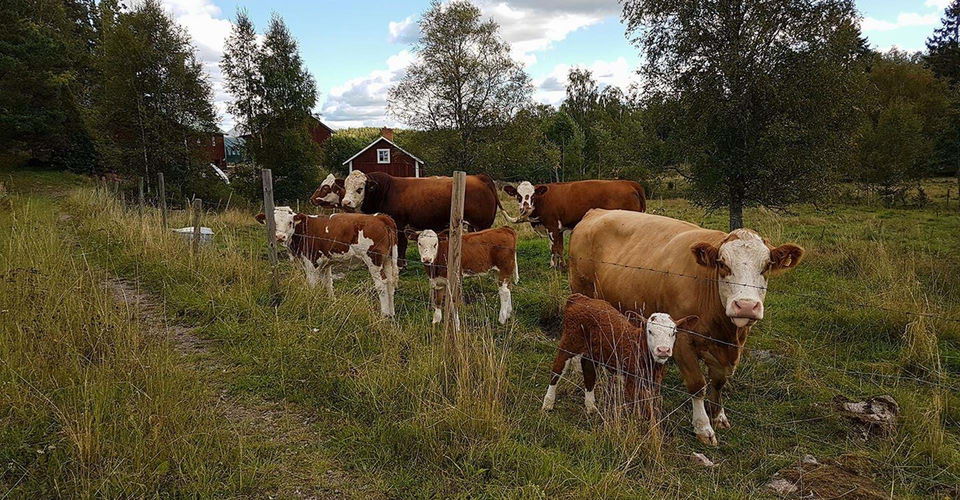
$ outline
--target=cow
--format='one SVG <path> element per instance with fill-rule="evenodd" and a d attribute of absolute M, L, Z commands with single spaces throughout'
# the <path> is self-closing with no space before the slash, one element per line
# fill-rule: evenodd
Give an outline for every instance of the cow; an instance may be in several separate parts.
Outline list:
<path fill-rule="evenodd" d="M 595 209 L 588 212 L 573 233 L 570 242 L 569 280 L 572 291 L 608 301 L 622 311 L 640 311 L 644 308 L 665 312 L 676 318 L 695 314 L 701 317 L 696 327 L 678 333 L 674 356 L 684 383 L 693 400 L 693 426 L 698 439 L 705 444 L 717 445 L 714 427 L 725 430 L 731 426 L 722 406 L 721 391 L 736 369 L 752 326 L 763 317 L 768 277 L 797 267 L 804 254 L 803 248 L 791 243 L 773 247 L 754 231 L 742 228 L 729 232 L 705 229 L 691 223 L 666 217 L 629 211 Z M 698 361 L 704 362 L 710 382 L 707 386 Z M 703 401 L 706 387 L 707 408 Z"/>
<path fill-rule="evenodd" d="M 324 216 L 297 213 L 287 206 L 277 206 L 273 212 L 276 226 L 275 241 L 287 248 L 290 261 L 303 266 L 309 286 L 314 287 L 321 279 L 331 299 L 334 295 L 333 282 L 333 265 L 350 265 L 358 261 L 366 265 L 379 296 L 381 314 L 390 318 L 395 314 L 394 295 L 398 279 L 396 225 L 388 216 L 340 213 Z M 261 213 L 255 216 L 262 225 L 265 221 L 265 215 Z"/>
<path fill-rule="evenodd" d="M 579 356 L 584 380 L 584 402 L 587 413 L 597 412 L 594 391 L 596 380 L 596 369 L 599 365 L 623 377 L 626 404 L 642 403 L 638 407 L 643 416 L 657 418 L 660 390 L 665 370 L 664 364 L 671 356 L 678 329 L 692 326 L 698 321 L 698 316 L 688 316 L 675 321 L 668 313 L 653 313 L 648 320 L 631 312 L 625 316 L 607 302 L 580 294 L 573 294 L 568 299 L 564 308 L 562 333 L 551 371 L 551 377 L 542 407 L 546 411 L 552 410 L 556 399 L 557 384 L 571 360 Z"/>
<path fill-rule="evenodd" d="M 630 210 L 640 212 L 646 211 L 645 190 L 638 182 L 624 180 L 587 180 L 534 185 L 527 181 L 522 182 L 516 186 L 505 185 L 502 190 L 517 199 L 520 211 L 520 217 L 516 219 L 510 218 L 511 222 L 519 222 L 528 221 L 534 228 L 543 227 L 546 231 L 551 244 L 551 267 L 563 267 L 563 239 L 564 231 L 573 230 L 589 209 L 596 208 Z"/>
<path fill-rule="evenodd" d="M 503 325 L 513 313 L 510 281 L 516 284 L 519 280 L 519 275 L 516 256 L 516 232 L 510 227 L 502 227 L 464 234 L 462 238 L 461 255 L 461 269 L 464 277 L 473 276 L 495 271 L 498 280 L 500 301 L 499 322 Z M 417 242 L 420 257 L 429 278 L 432 292 L 432 303 L 434 308 L 433 323 L 439 323 L 442 318 L 442 306 L 446 288 L 449 239 L 447 230 L 439 233 L 429 229 L 419 232 L 407 231 L 408 238 Z M 454 318 L 456 324 L 459 324 L 458 318 Z"/>
<path fill-rule="evenodd" d="M 372 172 L 367 174 L 355 169 L 344 181 L 345 192 L 341 204 L 347 210 L 358 210 L 364 213 L 384 213 L 392 217 L 401 231 L 409 227 L 415 230 L 431 229 L 435 231 L 441 231 L 447 228 L 449 223 L 453 182 L 451 177 L 436 177 L 418 178 L 394 177 L 382 172 Z M 494 183 L 488 175 L 466 175 L 465 201 L 463 218 L 473 231 L 487 229 L 492 226 L 498 209 L 502 210 Z M 401 267 L 405 264 L 406 238 L 398 238 Z"/>
<path fill-rule="evenodd" d="M 313 205 L 325 208 L 339 208 L 341 204 L 341 200 L 344 194 L 344 181 L 341 179 L 336 179 L 334 174 L 329 174 L 317 189 L 311 196 L 310 201 Z"/>

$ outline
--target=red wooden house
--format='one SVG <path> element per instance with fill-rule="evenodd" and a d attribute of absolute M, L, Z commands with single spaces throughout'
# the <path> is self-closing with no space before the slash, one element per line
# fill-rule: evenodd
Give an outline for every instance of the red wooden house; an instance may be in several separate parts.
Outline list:
<path fill-rule="evenodd" d="M 309 132 L 312 139 L 317 145 L 322 146 L 326 140 L 330 138 L 334 132 L 332 128 L 331 128 L 321 121 L 318 117 L 311 115 L 312 120 L 310 121 L 309 128 Z"/>
<path fill-rule="evenodd" d="M 226 154 L 224 144 L 224 135 L 218 131 L 216 132 L 208 132 L 200 134 L 197 138 L 197 142 L 203 158 L 210 163 L 214 164 L 221 168 L 226 168 Z"/>
<path fill-rule="evenodd" d="M 401 148 L 393 142 L 393 130 L 389 128 L 381 128 L 381 136 L 343 163 L 348 166 L 348 171 L 359 170 L 365 173 L 378 172 L 384 172 L 396 177 L 421 177 L 423 161 Z"/>

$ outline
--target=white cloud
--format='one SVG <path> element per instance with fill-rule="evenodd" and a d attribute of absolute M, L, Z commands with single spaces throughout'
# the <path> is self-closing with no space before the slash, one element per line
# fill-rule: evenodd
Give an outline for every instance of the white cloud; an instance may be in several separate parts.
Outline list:
<path fill-rule="evenodd" d="M 417 22 L 412 15 L 398 22 L 391 21 L 388 25 L 389 35 L 389 41 L 392 43 L 408 44 L 416 41 L 419 34 L 419 27 Z"/>
<path fill-rule="evenodd" d="M 387 96 L 390 87 L 399 81 L 407 67 L 414 59 L 414 55 L 406 49 L 388 58 L 386 69 L 378 69 L 365 76 L 349 80 L 342 85 L 332 88 L 322 108 L 324 121 L 334 127 L 383 126 L 381 125 L 395 126 L 400 125 L 386 116 Z"/>
<path fill-rule="evenodd" d="M 951 4 L 952 0 L 925 0 L 925 6 L 930 7 L 936 8 L 942 11 L 948 7 Z"/>
<path fill-rule="evenodd" d="M 548 75 L 534 82 L 535 88 L 534 99 L 541 102 L 554 105 L 559 104 L 565 97 L 567 82 L 567 76 L 571 68 L 576 67 L 587 69 L 591 72 L 593 78 L 601 88 L 609 86 L 616 86 L 626 92 L 633 84 L 638 83 L 639 78 L 636 72 L 636 67 L 631 65 L 623 56 L 611 61 L 597 60 L 586 66 L 580 65 L 557 64 Z"/>
<path fill-rule="evenodd" d="M 864 18 L 862 22 L 861 27 L 864 32 L 877 31 L 890 31 L 906 27 L 925 26 L 934 26 L 939 20 L 938 14 L 921 14 L 912 12 L 898 13 L 898 15 L 895 21 L 889 21 L 868 17 Z"/>
<path fill-rule="evenodd" d="M 197 50 L 197 55 L 209 77 L 214 94 L 214 105 L 221 119 L 221 127 L 226 131 L 233 126 L 234 120 L 225 110 L 230 97 L 224 89 L 223 78 L 219 65 L 223 52 L 225 40 L 231 30 L 232 24 L 229 20 L 222 18 L 222 10 L 211 2 L 213 0 L 161 0 L 162 5 L 170 12 L 173 19 L 189 33 Z"/>

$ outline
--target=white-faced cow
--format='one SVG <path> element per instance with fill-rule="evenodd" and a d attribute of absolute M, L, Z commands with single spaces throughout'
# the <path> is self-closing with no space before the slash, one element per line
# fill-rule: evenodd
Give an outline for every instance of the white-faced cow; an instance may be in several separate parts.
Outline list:
<path fill-rule="evenodd" d="M 498 280 L 500 301 L 499 322 L 503 325 L 509 318 L 513 312 L 510 283 L 518 283 L 519 277 L 516 256 L 516 232 L 508 226 L 464 234 L 462 239 L 461 254 L 461 267 L 463 276 L 466 277 L 495 272 Z M 421 232 L 407 231 L 409 239 L 417 242 L 421 260 L 425 267 L 431 286 L 434 310 L 433 323 L 439 323 L 442 318 L 442 307 L 447 285 L 447 264 L 449 243 L 447 230 L 440 233 L 428 229 Z M 458 318 L 454 318 L 458 325 Z"/>
<path fill-rule="evenodd" d="M 551 378 L 542 406 L 544 410 L 552 410 L 555 402 L 557 384 L 571 360 L 580 357 L 585 389 L 584 402 L 588 414 L 596 411 L 594 390 L 598 365 L 622 377 L 626 404 L 637 404 L 641 415 L 656 418 L 659 411 L 659 395 L 665 369 L 664 363 L 671 357 L 678 328 L 688 327 L 696 323 L 697 316 L 688 316 L 676 321 L 667 313 L 654 313 L 647 319 L 632 313 L 625 316 L 607 302 L 574 293 L 566 302 L 563 315 L 563 329 L 551 371 Z"/>
<path fill-rule="evenodd" d="M 335 178 L 334 174 L 329 174 L 317 189 L 310 197 L 310 201 L 313 205 L 325 208 L 339 208 L 341 205 L 341 200 L 344 194 L 344 180 Z"/>
<path fill-rule="evenodd" d="M 661 216 L 618 210 L 591 210 L 574 231 L 570 243 L 570 283 L 572 291 L 608 301 L 622 311 L 656 310 L 666 312 L 674 317 L 698 314 L 700 322 L 688 332 L 678 333 L 674 356 L 684 383 L 693 397 L 693 427 L 699 439 L 706 444 L 717 444 L 714 428 L 726 429 L 731 425 L 722 408 L 721 392 L 727 380 L 734 373 L 752 325 L 764 316 L 764 302 L 769 277 L 798 265 L 805 250 L 791 243 L 773 247 L 752 230 L 739 229 L 729 233 L 701 228 L 694 224 Z M 708 388 L 698 361 L 705 363 L 710 383 Z M 707 408 L 703 399 L 706 386 Z"/>
<path fill-rule="evenodd" d="M 522 182 L 515 187 L 508 185 L 503 187 L 504 192 L 516 198 L 520 208 L 520 218 L 510 220 L 516 222 L 528 221 L 534 228 L 543 227 L 546 231 L 551 244 L 551 267 L 563 267 L 563 232 L 574 229 L 589 209 L 595 208 L 628 210 L 642 212 L 646 209 L 644 189 L 638 182 L 624 180 L 586 180 L 580 181 L 534 185 L 526 181 Z"/>
<path fill-rule="evenodd" d="M 289 206 L 275 207 L 276 241 L 287 248 L 289 257 L 293 263 L 300 263 L 305 272 L 308 284 L 312 287 L 322 280 L 329 295 L 333 298 L 333 266 L 361 262 L 367 267 L 379 296 L 381 313 L 386 316 L 394 316 L 394 295 L 398 279 L 396 227 L 392 219 L 385 215 L 339 214 L 321 216 L 296 213 Z M 255 218 L 262 224 L 265 220 L 264 213 L 260 213 Z"/>
<path fill-rule="evenodd" d="M 355 169 L 344 181 L 345 193 L 341 203 L 345 209 L 357 209 L 364 213 L 383 213 L 392 217 L 400 230 L 411 228 L 415 230 L 431 229 L 438 232 L 448 228 L 453 184 L 451 177 L 436 177 L 418 178 L 394 177 L 382 172 L 364 173 Z M 487 175 L 467 175 L 463 218 L 473 231 L 490 228 L 494 221 L 497 209 L 501 208 L 494 183 Z M 399 254 L 403 266 L 407 240 L 400 237 Z"/>

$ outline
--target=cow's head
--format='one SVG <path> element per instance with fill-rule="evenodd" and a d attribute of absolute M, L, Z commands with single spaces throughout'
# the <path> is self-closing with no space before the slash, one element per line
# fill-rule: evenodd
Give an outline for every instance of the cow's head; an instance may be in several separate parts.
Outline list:
<path fill-rule="evenodd" d="M 275 232 L 276 241 L 281 244 L 286 245 L 295 233 L 297 225 L 302 223 L 307 219 L 307 215 L 295 213 L 289 206 L 277 206 L 274 210 Z M 266 218 L 263 213 L 258 213 L 255 217 L 258 222 L 264 225 Z"/>
<path fill-rule="evenodd" d="M 336 207 L 340 205 L 341 200 L 345 193 L 343 180 L 336 179 L 333 174 L 329 174 L 310 198 L 311 203 L 316 206 Z"/>
<path fill-rule="evenodd" d="M 366 174 L 358 170 L 353 170 L 344 180 L 344 193 L 341 203 L 345 208 L 354 209 L 359 209 L 362 207 L 365 195 L 374 188 L 369 182 Z"/>
<path fill-rule="evenodd" d="M 431 265 L 437 261 L 440 247 L 440 242 L 448 238 L 448 231 L 443 231 L 439 234 L 433 230 L 428 229 L 419 232 L 409 231 L 406 232 L 407 237 L 412 241 L 416 241 L 421 262 L 426 265 Z"/>
<path fill-rule="evenodd" d="M 699 265 L 716 269 L 719 275 L 718 286 L 720 299 L 725 309 L 725 313 L 737 327 L 746 327 L 763 318 L 765 297 L 768 279 L 771 274 L 795 267 L 800 261 L 804 252 L 803 248 L 793 244 L 784 244 L 775 248 L 769 245 L 755 232 L 744 229 L 739 229 L 730 233 L 719 248 L 707 242 L 698 243 L 690 247 Z"/>
<path fill-rule="evenodd" d="M 542 195 L 548 191 L 549 187 L 545 185 L 534 186 L 529 181 L 523 181 L 515 188 L 510 185 L 506 185 L 502 188 L 504 192 L 516 198 L 518 203 L 521 216 L 530 216 L 533 212 L 535 208 L 534 195 Z"/>
<path fill-rule="evenodd" d="M 649 354 L 658 363 L 665 363 L 672 355 L 678 329 L 690 328 L 695 325 L 698 320 L 698 316 L 687 316 L 675 321 L 668 313 L 654 313 L 647 320 L 638 315 L 630 314 L 631 318 L 635 323 L 639 322 L 645 336 Z"/>

